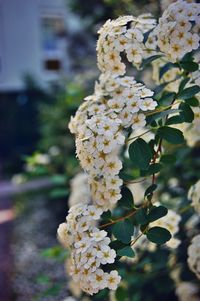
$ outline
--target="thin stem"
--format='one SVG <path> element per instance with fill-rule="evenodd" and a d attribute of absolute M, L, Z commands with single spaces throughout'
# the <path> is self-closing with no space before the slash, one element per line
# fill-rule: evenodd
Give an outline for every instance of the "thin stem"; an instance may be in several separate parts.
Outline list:
<path fill-rule="evenodd" d="M 102 225 L 98 228 L 104 228 L 108 226 L 112 225 L 118 222 L 123 221 L 123 220 L 128 218 L 132 216 L 136 213 L 137 210 L 135 210 L 131 212 L 125 216 L 119 218 L 108 223 Z"/>
<path fill-rule="evenodd" d="M 143 182 L 147 179 L 145 178 L 137 181 L 124 181 L 125 184 L 135 184 Z"/>
<path fill-rule="evenodd" d="M 132 242 L 131 240 L 131 246 L 133 246 L 143 234 L 142 232 L 141 234 L 136 237 Z"/>
<path fill-rule="evenodd" d="M 165 110 L 170 108 L 174 105 L 183 102 L 181 101 L 177 101 L 172 104 L 164 107 L 163 107 L 160 109 L 155 110 L 151 112 L 145 114 L 145 116 L 149 116 L 160 112 L 164 112 Z"/>
<path fill-rule="evenodd" d="M 141 233 L 132 241 L 131 242 L 131 246 L 132 246 L 137 242 L 140 237 L 143 237 L 141 236 L 145 234 L 144 233 L 148 227 L 147 225 L 144 230 L 141 232 L 143 233 Z"/>
<path fill-rule="evenodd" d="M 181 208 L 179 212 L 182 214 L 182 213 L 186 212 L 192 208 L 191 204 L 188 204 L 188 205 L 182 208 Z"/>
<path fill-rule="evenodd" d="M 147 130 L 147 131 L 139 135 L 135 136 L 131 138 L 128 138 L 126 141 L 126 143 L 130 141 L 140 137 L 146 134 L 147 133 L 153 131 L 151 130 Z"/>

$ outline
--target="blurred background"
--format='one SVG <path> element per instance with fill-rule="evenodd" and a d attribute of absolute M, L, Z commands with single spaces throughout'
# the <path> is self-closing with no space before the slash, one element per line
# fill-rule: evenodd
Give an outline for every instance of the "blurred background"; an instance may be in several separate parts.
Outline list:
<path fill-rule="evenodd" d="M 94 82 L 98 75 L 98 70 L 96 64 L 96 50 L 97 30 L 107 19 L 126 14 L 138 15 L 142 13 L 152 12 L 156 17 L 172 1 L 160 0 L 13 0 L 0 0 L 0 179 L 0 297 L 1 301 L 64 300 L 68 294 L 66 277 L 63 263 L 65 255 L 56 238 L 56 231 L 59 224 L 64 220 L 67 210 L 67 201 L 69 194 L 71 178 L 79 171 L 79 166 L 75 157 L 74 146 L 74 140 L 67 127 L 71 115 L 73 115 L 84 97 L 92 93 Z"/>

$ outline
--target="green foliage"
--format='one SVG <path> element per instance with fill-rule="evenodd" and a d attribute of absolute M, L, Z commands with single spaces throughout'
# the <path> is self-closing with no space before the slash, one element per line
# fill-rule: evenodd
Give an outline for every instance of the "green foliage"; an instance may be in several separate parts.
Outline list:
<path fill-rule="evenodd" d="M 180 144 L 184 142 L 184 140 L 183 133 L 179 130 L 171 127 L 165 126 L 161 126 L 157 131 L 158 136 L 162 139 L 163 139 L 172 144 Z"/>
<path fill-rule="evenodd" d="M 130 220 L 128 219 L 123 220 L 125 221 L 120 221 L 116 223 L 112 226 L 112 232 L 115 237 L 120 241 L 126 244 L 130 243 L 132 235 L 133 235 L 134 231 L 134 227 Z"/>
<path fill-rule="evenodd" d="M 135 254 L 133 250 L 130 246 L 127 246 L 123 248 L 118 250 L 117 253 L 119 256 L 124 256 L 132 258 L 135 257 Z"/>
<path fill-rule="evenodd" d="M 171 236 L 170 232 L 166 229 L 161 227 L 153 227 L 149 229 L 146 235 L 147 235 L 148 240 L 154 243 L 159 244 L 163 244 L 167 242 L 169 239 L 170 241 Z"/>
<path fill-rule="evenodd" d="M 189 99 L 194 96 L 198 93 L 200 92 L 200 87 L 196 85 L 193 86 L 188 88 L 186 88 L 179 92 L 178 97 L 179 98 L 185 100 L 185 99 Z"/>
<path fill-rule="evenodd" d="M 159 207 L 154 206 L 150 208 L 150 211 L 147 217 L 148 218 L 148 222 L 150 223 L 163 217 L 166 215 L 167 215 L 168 211 L 167 208 L 166 208 L 163 206 L 157 206 Z"/>
<path fill-rule="evenodd" d="M 118 202 L 120 206 L 124 207 L 126 209 L 130 209 L 134 207 L 134 203 L 133 196 L 130 190 L 125 186 L 123 188 L 122 186 L 121 192 L 122 196 L 119 202 Z"/>
<path fill-rule="evenodd" d="M 130 158 L 134 164 L 136 166 L 144 170 L 148 169 L 148 167 L 152 157 L 152 154 L 150 146 L 141 138 L 137 138 L 129 147 L 129 154 Z"/>

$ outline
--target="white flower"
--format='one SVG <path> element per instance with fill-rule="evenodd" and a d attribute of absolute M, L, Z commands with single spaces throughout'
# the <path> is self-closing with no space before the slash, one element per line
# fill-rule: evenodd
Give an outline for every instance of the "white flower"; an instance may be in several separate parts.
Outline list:
<path fill-rule="evenodd" d="M 144 127 L 146 123 L 145 119 L 145 115 L 141 114 L 134 114 L 132 118 L 132 128 L 133 130 Z"/>
<path fill-rule="evenodd" d="M 142 100 L 139 105 L 140 109 L 144 111 L 153 110 L 154 110 L 157 105 L 157 102 L 150 98 L 146 98 L 142 99 Z"/>
<path fill-rule="evenodd" d="M 191 187 L 188 193 L 188 197 L 191 201 L 192 199 L 192 205 L 194 208 L 196 212 L 200 214 L 200 179 L 196 184 Z"/>
<path fill-rule="evenodd" d="M 142 51 L 140 47 L 136 45 L 135 45 L 130 48 L 126 50 L 127 58 L 129 62 L 132 62 L 137 63 L 137 64 L 142 62 Z"/>
<path fill-rule="evenodd" d="M 188 263 L 189 267 L 196 275 L 199 280 L 200 278 L 200 235 L 196 235 L 192 240 L 192 241 L 188 248 Z"/>
<path fill-rule="evenodd" d="M 107 246 L 105 246 L 100 249 L 102 250 L 97 252 L 97 257 L 100 258 L 101 263 L 104 264 L 110 263 L 114 263 L 116 257 L 116 253 L 115 250 L 114 250 Z"/>
<path fill-rule="evenodd" d="M 95 242 L 97 242 L 101 241 L 107 236 L 107 232 L 103 230 L 99 231 L 100 230 L 96 229 L 96 232 L 92 232 L 91 235 L 91 236 Z"/>
<path fill-rule="evenodd" d="M 98 269 L 93 273 L 91 274 L 90 279 L 92 286 L 92 287 L 100 289 L 104 289 L 107 285 L 107 279 L 106 279 L 104 271 L 102 269 Z"/>
<path fill-rule="evenodd" d="M 115 269 L 114 271 L 111 271 L 107 276 L 107 284 L 108 288 L 112 290 L 116 290 L 119 283 L 121 279 L 121 275 L 120 277 L 118 273 Z"/>
<path fill-rule="evenodd" d="M 101 208 L 96 208 L 98 207 L 91 205 L 93 206 L 88 206 L 88 208 L 85 214 L 85 215 L 89 215 L 92 219 L 96 220 L 100 219 L 100 215 L 101 216 L 103 212 Z"/>
<path fill-rule="evenodd" d="M 176 285 L 176 289 L 175 292 L 177 296 L 180 301 L 189 301 L 187 300 L 194 301 L 199 301 L 198 294 L 199 291 L 198 286 L 191 282 L 185 282 L 187 281 L 182 282 L 182 281 Z"/>
<path fill-rule="evenodd" d="M 157 42 L 160 49 L 169 59 L 173 62 L 180 59 L 187 53 L 193 50 L 196 50 L 199 46 L 199 42 L 200 38 L 195 32 L 195 26 L 197 26 L 196 20 L 199 18 L 199 4 L 195 3 L 189 3 L 185 1 L 180 0 L 175 3 L 171 4 L 163 14 L 163 16 L 159 19 L 159 23 L 154 32 L 157 37 Z"/>

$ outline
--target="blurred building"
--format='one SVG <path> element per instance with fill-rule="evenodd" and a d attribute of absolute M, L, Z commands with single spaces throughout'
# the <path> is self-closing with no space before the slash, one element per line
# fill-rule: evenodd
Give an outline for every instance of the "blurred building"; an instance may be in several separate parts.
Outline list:
<path fill-rule="evenodd" d="M 67 31 L 76 30 L 77 24 L 75 17 L 71 15 L 67 8 L 66 0 L 0 0 L 0 92 L 19 91 L 23 89 L 25 76 L 30 75 L 37 80 L 40 85 L 45 85 L 50 82 L 58 80 L 64 74 L 68 73 L 70 69 L 70 63 L 68 51 Z"/>

